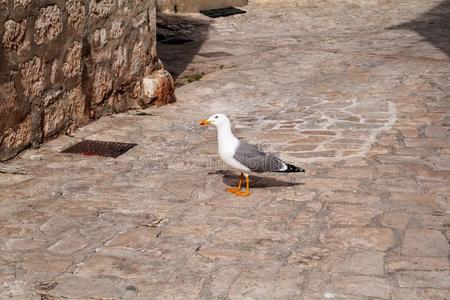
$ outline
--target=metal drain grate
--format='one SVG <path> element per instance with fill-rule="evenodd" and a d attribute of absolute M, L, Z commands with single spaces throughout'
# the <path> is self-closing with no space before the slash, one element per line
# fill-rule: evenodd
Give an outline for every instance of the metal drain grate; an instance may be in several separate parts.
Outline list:
<path fill-rule="evenodd" d="M 64 150 L 60 153 L 73 153 L 80 154 L 88 156 L 99 156 L 110 157 L 115 158 L 123 154 L 138 144 L 130 143 L 124 143 L 101 141 L 88 140 L 84 140 Z"/>
<path fill-rule="evenodd" d="M 232 56 L 232 54 L 225 52 L 206 52 L 204 53 L 199 53 L 198 55 L 203 57 L 210 58 L 225 57 Z"/>
<path fill-rule="evenodd" d="M 225 17 L 237 14 L 242 14 L 246 13 L 246 11 L 236 8 L 232 7 L 228 7 L 228 8 L 215 9 L 207 10 L 201 10 L 200 13 L 212 18 Z"/>

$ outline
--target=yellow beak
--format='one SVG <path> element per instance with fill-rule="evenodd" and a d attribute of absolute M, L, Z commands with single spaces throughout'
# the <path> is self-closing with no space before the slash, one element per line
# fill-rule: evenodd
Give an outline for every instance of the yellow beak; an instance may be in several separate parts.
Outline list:
<path fill-rule="evenodd" d="M 202 120 L 198 123 L 201 125 L 207 125 L 212 124 L 206 119 L 204 120 Z"/>

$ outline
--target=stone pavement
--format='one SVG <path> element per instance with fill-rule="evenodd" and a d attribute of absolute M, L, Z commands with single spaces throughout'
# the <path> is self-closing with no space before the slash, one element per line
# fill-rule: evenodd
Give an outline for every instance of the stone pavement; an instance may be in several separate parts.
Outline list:
<path fill-rule="evenodd" d="M 186 70 L 211 66 L 215 71 L 177 90 L 178 102 L 172 105 L 105 117 L 69 136 L 63 136 L 35 150 L 29 150 L 0 169 L 0 299 L 405 299 L 448 299 L 450 284 L 448 252 L 450 233 L 450 50 L 448 18 L 448 2 L 415 0 L 341 1 L 338 5 L 330 1 L 253 2 L 247 7 L 248 14 L 213 20 L 197 17 L 210 24 L 208 37 L 199 47 L 199 53 L 224 52 L 232 55 L 217 57 L 194 56 Z M 265 174 L 252 177 L 253 193 L 249 198 L 237 198 L 223 190 L 237 182 L 237 173 L 226 169 L 217 157 L 215 131 L 198 126 L 196 121 L 215 112 L 225 112 L 233 118 L 236 134 L 308 169 L 305 174 Z M 59 151 L 84 138 L 139 143 L 136 147 L 117 159 L 60 154 Z"/>

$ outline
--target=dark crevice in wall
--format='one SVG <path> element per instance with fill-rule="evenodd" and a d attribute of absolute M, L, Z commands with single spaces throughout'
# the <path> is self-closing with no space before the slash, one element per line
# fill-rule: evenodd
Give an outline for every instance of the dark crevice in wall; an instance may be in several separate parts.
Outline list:
<path fill-rule="evenodd" d="M 91 110 L 91 105 L 93 97 L 92 98 L 93 83 L 90 79 L 90 75 L 92 71 L 92 66 L 93 62 L 92 61 L 91 46 L 87 37 L 86 36 L 82 38 L 81 57 L 81 90 L 85 97 L 85 102 L 84 100 L 85 106 L 84 111 L 85 115 L 89 115 Z"/>

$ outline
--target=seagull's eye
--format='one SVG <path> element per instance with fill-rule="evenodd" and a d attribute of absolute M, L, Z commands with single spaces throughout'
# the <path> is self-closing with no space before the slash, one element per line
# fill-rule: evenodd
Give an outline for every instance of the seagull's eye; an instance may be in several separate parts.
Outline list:
<path fill-rule="evenodd" d="M 218 119 L 218 116 L 213 117 L 216 119 Z"/>

